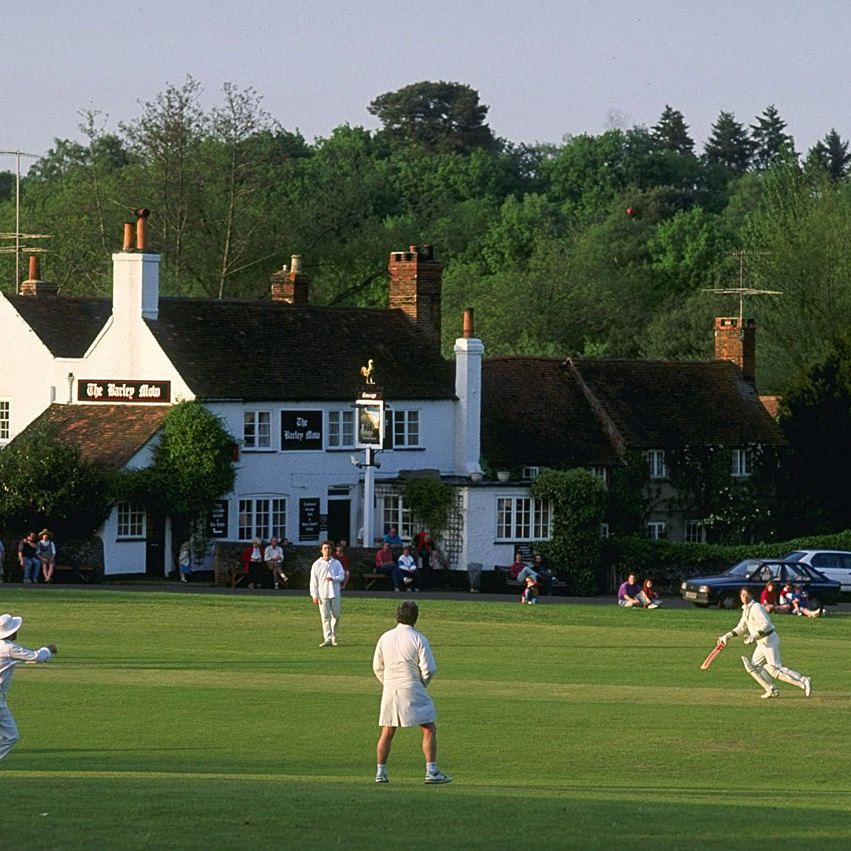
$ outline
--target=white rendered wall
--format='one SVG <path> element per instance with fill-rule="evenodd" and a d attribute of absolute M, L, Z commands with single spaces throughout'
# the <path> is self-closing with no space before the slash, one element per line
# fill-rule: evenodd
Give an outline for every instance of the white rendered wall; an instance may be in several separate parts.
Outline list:
<path fill-rule="evenodd" d="M 509 565 L 513 562 L 515 541 L 499 542 L 497 538 L 497 499 L 501 497 L 512 498 L 531 497 L 528 487 L 511 485 L 479 486 L 472 485 L 464 489 L 465 521 L 465 540 L 463 558 L 460 567 L 465 569 L 468 562 L 481 562 L 485 571 L 492 570 L 495 565 Z"/>

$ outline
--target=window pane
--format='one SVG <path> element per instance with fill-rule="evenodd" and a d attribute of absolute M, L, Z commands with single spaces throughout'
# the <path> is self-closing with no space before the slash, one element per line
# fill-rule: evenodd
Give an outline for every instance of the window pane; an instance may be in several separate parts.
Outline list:
<path fill-rule="evenodd" d="M 520 498 L 515 501 L 515 537 L 522 539 L 529 539 L 531 536 L 531 499 L 527 498 Z"/>
<path fill-rule="evenodd" d="M 286 499 L 275 498 L 271 502 L 271 528 L 270 537 L 273 535 L 281 539 L 286 537 Z"/>
<path fill-rule="evenodd" d="M 264 541 L 267 541 L 269 537 L 270 521 L 270 499 L 259 499 L 255 501 L 255 536 L 260 538 Z"/>
<path fill-rule="evenodd" d="M 330 411 L 329 413 L 328 444 L 329 447 L 340 447 L 341 445 L 340 422 L 341 412 L 337 411 Z"/>
<path fill-rule="evenodd" d="M 355 440 L 355 412 L 350 410 L 342 412 L 342 445 L 349 447 L 354 446 Z"/>
<path fill-rule="evenodd" d="M 266 411 L 264 412 L 258 412 L 258 427 L 257 442 L 258 447 L 271 448 L 271 412 Z"/>
<path fill-rule="evenodd" d="M 9 401 L 0 401 L 0 439 L 5 440 L 9 439 L 10 417 L 10 405 Z"/>
<path fill-rule="evenodd" d="M 253 500 L 239 500 L 239 516 L 238 523 L 240 540 L 250 540 L 253 536 Z"/>
<path fill-rule="evenodd" d="M 256 445 L 256 425 L 254 412 L 246 412 L 244 414 L 244 423 L 243 436 L 244 446 L 247 448 L 254 448 Z"/>
<path fill-rule="evenodd" d="M 419 446 L 419 428 L 418 411 L 408 411 L 408 433 L 407 437 L 408 441 L 408 446 Z"/>
<path fill-rule="evenodd" d="M 497 537 L 501 539 L 511 538 L 511 514 L 512 500 L 505 498 L 499 498 L 497 501 Z"/>

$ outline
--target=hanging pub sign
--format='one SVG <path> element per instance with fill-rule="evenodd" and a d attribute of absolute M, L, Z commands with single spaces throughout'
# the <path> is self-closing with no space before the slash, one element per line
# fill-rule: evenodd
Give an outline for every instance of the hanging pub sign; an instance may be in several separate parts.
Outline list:
<path fill-rule="evenodd" d="M 378 388 L 370 388 L 361 392 L 359 397 L 356 401 L 357 419 L 357 446 L 362 448 L 373 447 L 382 448 L 384 438 L 384 410 L 385 404 Z"/>
<path fill-rule="evenodd" d="M 306 450 L 323 450 L 322 423 L 322 411 L 316 410 L 305 411 L 283 410 L 281 414 L 281 451 Z"/>
<path fill-rule="evenodd" d="M 228 538 L 228 500 L 215 500 L 211 508 L 208 517 L 208 533 L 211 538 Z"/>
<path fill-rule="evenodd" d="M 98 379 L 77 379 L 77 400 L 83 402 L 124 403 L 171 403 L 171 381 L 141 381 Z"/>
<path fill-rule="evenodd" d="M 320 532 L 320 498 L 301 498 L 299 501 L 299 541 L 318 541 Z"/>

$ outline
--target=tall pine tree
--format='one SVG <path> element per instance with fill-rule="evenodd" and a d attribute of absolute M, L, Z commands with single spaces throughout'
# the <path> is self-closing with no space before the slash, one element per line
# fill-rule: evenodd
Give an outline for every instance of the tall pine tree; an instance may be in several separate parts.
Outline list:
<path fill-rule="evenodd" d="M 743 174 L 750 166 L 753 150 L 753 144 L 744 126 L 736 121 L 733 113 L 722 111 L 712 127 L 712 132 L 704 147 L 704 156 L 707 162 L 712 165 L 718 165 L 736 174 Z"/>
<path fill-rule="evenodd" d="M 816 143 L 810 150 L 807 157 L 807 166 L 816 165 L 825 171 L 833 180 L 838 182 L 848 175 L 851 156 L 848 151 L 849 143 L 841 139 L 834 127 L 822 140 Z"/>
<path fill-rule="evenodd" d="M 782 120 L 776 107 L 772 104 L 765 109 L 761 116 L 757 116 L 757 123 L 750 125 L 751 135 L 753 146 L 753 163 L 757 169 L 763 170 L 779 163 L 792 161 L 797 159 L 793 137 L 785 132 L 786 122 Z"/>
<path fill-rule="evenodd" d="M 680 154 L 689 155 L 694 153 L 694 142 L 688 133 L 688 127 L 681 112 L 666 104 L 657 124 L 652 127 L 651 134 L 655 144 L 661 149 L 673 151 Z"/>

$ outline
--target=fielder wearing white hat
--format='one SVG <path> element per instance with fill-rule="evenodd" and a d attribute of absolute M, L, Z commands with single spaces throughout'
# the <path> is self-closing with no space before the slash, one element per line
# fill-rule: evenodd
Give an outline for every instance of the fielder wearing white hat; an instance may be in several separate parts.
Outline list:
<path fill-rule="evenodd" d="M 5 613 L 0 616 L 0 761 L 4 758 L 17 742 L 20 737 L 13 717 L 7 706 L 6 696 L 15 666 L 20 663 L 35 663 L 48 661 L 56 652 L 56 646 L 52 644 L 42 647 L 38 650 L 32 650 L 15 643 L 11 638 L 16 635 L 23 622 L 21 617 Z"/>

